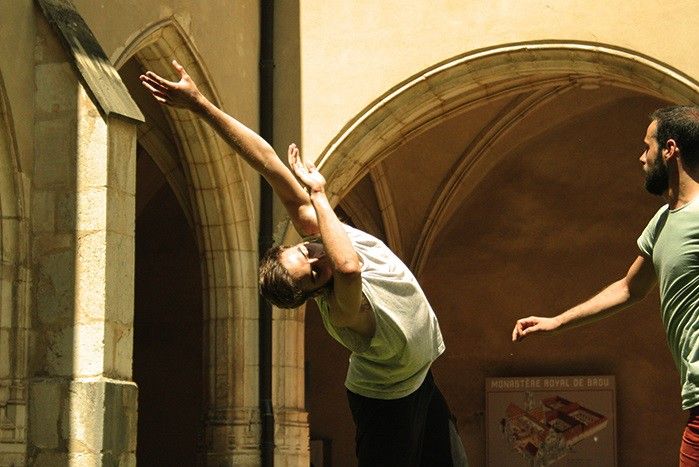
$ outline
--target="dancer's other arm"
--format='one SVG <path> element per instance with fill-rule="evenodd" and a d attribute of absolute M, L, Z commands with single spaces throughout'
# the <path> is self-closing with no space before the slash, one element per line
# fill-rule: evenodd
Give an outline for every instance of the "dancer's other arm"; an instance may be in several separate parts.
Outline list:
<path fill-rule="evenodd" d="M 651 259 L 639 254 L 624 277 L 612 283 L 590 299 L 577 305 L 554 317 L 546 317 L 532 316 L 518 320 L 512 332 L 512 341 L 520 341 L 532 334 L 566 329 L 589 323 L 611 315 L 643 299 L 656 283 L 656 277 Z"/>

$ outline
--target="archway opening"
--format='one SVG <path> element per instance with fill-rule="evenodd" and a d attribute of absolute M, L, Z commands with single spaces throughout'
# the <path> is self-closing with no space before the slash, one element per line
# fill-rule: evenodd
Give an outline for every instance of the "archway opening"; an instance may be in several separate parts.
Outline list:
<path fill-rule="evenodd" d="M 250 463 L 259 457 L 257 383 L 257 363 L 252 363 L 256 349 L 257 289 L 250 282 L 256 263 L 252 208 L 249 180 L 245 178 L 240 161 L 207 124 L 186 110 L 160 106 L 141 86 L 137 77 L 147 69 L 166 77 L 174 77 L 170 61 L 175 58 L 184 65 L 203 93 L 217 105 L 221 105 L 210 78 L 186 32 L 173 17 L 152 25 L 134 40 L 116 60 L 125 83 L 146 117 L 146 123 L 139 127 L 138 142 L 156 165 L 181 209 L 182 221 L 189 229 L 197 253 L 200 276 L 192 273 L 191 289 L 201 294 L 197 325 L 203 336 L 195 352 L 202 357 L 202 384 L 190 385 L 183 379 L 182 384 L 201 395 L 200 414 L 196 427 L 199 435 L 199 463 Z M 234 449 L 226 443 L 206 442 L 206 440 L 237 439 Z M 156 191 L 151 183 L 144 193 Z"/>
<path fill-rule="evenodd" d="M 448 352 L 434 364 L 435 375 L 456 416 L 472 464 L 485 465 L 485 377 L 500 376 L 591 374 L 615 374 L 620 393 L 617 411 L 617 457 L 625 463 L 662 462 L 676 456 L 676 436 L 685 421 L 677 406 L 678 387 L 666 384 L 677 379 L 669 354 L 656 351 L 665 346 L 656 297 L 598 326 L 513 348 L 508 337 L 517 318 L 531 314 L 551 315 L 574 304 L 623 274 L 636 253 L 635 239 L 662 201 L 645 193 L 638 156 L 650 111 L 668 103 L 697 102 L 697 87 L 673 71 L 631 53 L 577 44 L 535 44 L 471 54 L 436 66 L 395 87 L 351 121 L 325 151 L 320 164 L 339 205 L 358 227 L 380 233 L 416 273 L 440 320 Z M 331 362 L 308 351 L 310 372 L 328 377 L 312 379 L 308 392 L 311 435 L 331 439 L 333 460 L 347 466 L 353 463 L 352 423 L 347 410 L 325 418 L 332 406 L 347 406 L 342 389 L 344 372 L 337 370 L 337 357 Z M 663 420 L 663 441 L 648 447 L 643 429 L 630 422 L 640 415 Z M 324 332 L 309 306 L 308 335 L 316 348 Z M 649 375 L 639 383 L 637 374 Z M 569 351 L 574 340 L 576 352 Z"/>
<path fill-rule="evenodd" d="M 24 462 L 26 450 L 28 415 L 27 404 L 28 394 L 27 367 L 29 324 L 27 305 L 29 301 L 29 278 L 26 272 L 27 240 L 27 222 L 23 208 L 23 185 L 18 162 L 12 117 L 2 75 L 0 73 L 0 389 L 0 422 L 4 433 L 0 441 L 0 457 L 10 464 Z"/>
<path fill-rule="evenodd" d="M 137 163 L 138 188 L 137 193 L 134 337 L 134 379 L 139 388 L 137 459 L 141 465 L 197 465 L 202 431 L 203 359 L 203 322 L 200 259 L 193 233 L 173 192 L 148 154 L 140 148 Z"/>
<path fill-rule="evenodd" d="M 127 87 L 147 117 L 147 122 L 139 130 L 136 173 L 136 202 L 133 378 L 139 389 L 137 440 L 137 462 L 144 465 L 199 465 L 202 457 L 204 406 L 204 320 L 201 252 L 197 240 L 176 142 L 163 109 L 145 93 L 137 78 L 143 71 L 136 59 L 130 59 L 119 70 Z"/>

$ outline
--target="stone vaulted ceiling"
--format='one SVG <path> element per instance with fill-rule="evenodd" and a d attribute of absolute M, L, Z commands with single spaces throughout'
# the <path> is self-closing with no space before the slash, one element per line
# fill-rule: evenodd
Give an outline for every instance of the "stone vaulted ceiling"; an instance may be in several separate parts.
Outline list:
<path fill-rule="evenodd" d="M 642 176 L 638 158 L 649 112 L 663 103 L 657 99 L 642 95 L 636 91 L 604 85 L 590 85 L 530 90 L 485 101 L 445 120 L 409 140 L 372 167 L 367 174 L 340 202 L 341 209 L 356 225 L 380 236 L 420 275 L 433 251 L 441 245 L 456 245 L 468 242 L 479 232 L 489 232 L 494 243 L 513 244 L 541 240 L 536 233 L 544 225 L 556 229 L 563 211 L 574 211 L 594 221 L 598 206 L 584 206 L 588 201 L 575 194 L 594 186 L 608 200 L 630 200 L 643 204 L 648 200 L 642 189 Z M 548 207 L 543 215 L 535 208 L 543 203 Z M 495 216 L 496 212 L 509 214 L 503 217 Z M 539 218 L 530 217 L 536 210 Z"/>

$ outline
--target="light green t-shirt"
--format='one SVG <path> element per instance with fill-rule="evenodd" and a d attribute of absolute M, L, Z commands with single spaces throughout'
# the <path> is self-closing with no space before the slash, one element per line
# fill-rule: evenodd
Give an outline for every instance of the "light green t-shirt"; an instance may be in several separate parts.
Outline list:
<path fill-rule="evenodd" d="M 437 319 L 428 301 L 414 276 L 398 257 L 378 239 L 361 231 L 345 225 L 345 229 L 362 262 L 362 290 L 366 301 L 373 310 L 376 324 L 376 332 L 369 340 L 346 328 L 336 327 L 330 322 L 327 301 L 321 296 L 316 298 L 324 324 L 329 334 L 352 352 L 345 384 L 349 390 L 362 396 L 379 399 L 396 399 L 409 395 L 421 385 L 432 363 L 445 349 Z"/>
<path fill-rule="evenodd" d="M 665 204 L 653 217 L 639 238 L 637 243 L 642 253 L 652 259 L 659 283 L 662 321 L 666 329 L 667 339 L 673 358 L 680 374 L 682 393 L 682 408 L 687 409 L 699 405 L 699 199 L 695 199 L 679 209 L 671 210 Z"/>

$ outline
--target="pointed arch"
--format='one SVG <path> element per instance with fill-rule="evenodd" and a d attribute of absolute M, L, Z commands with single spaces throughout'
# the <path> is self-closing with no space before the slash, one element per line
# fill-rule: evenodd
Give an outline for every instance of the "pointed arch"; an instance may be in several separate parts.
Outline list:
<path fill-rule="evenodd" d="M 27 304 L 29 278 L 26 263 L 28 245 L 27 240 L 27 221 L 24 205 L 24 182 L 18 161 L 18 154 L 9 102 L 5 90 L 3 78 L 0 72 L 0 278 L 0 424 L 5 435 L 0 442 L 0 458 L 7 462 L 23 465 L 26 451 L 27 407 L 27 367 L 29 316 Z"/>
<path fill-rule="evenodd" d="M 402 258 L 404 257 L 403 244 L 392 194 L 390 187 L 386 180 L 386 176 L 383 164 L 379 163 L 374 168 L 371 173 L 371 179 L 375 189 L 387 242 L 396 255 Z"/>
<path fill-rule="evenodd" d="M 409 138 L 434 126 L 455 113 L 464 111 L 485 99 L 517 94 L 528 89 L 534 90 L 556 81 L 567 80 L 587 84 L 610 84 L 678 102 L 696 102 L 699 95 L 699 84 L 680 72 L 641 54 L 607 45 L 569 42 L 543 42 L 505 45 L 465 54 L 429 68 L 401 83 L 376 100 L 350 121 L 322 152 L 317 164 L 330 180 L 329 188 L 335 201 L 343 196 L 372 166 Z"/>
<path fill-rule="evenodd" d="M 205 422 L 207 439 L 228 440 L 224 442 L 206 443 L 206 456 L 210 459 L 227 459 L 234 463 L 248 463 L 259 456 L 259 424 L 257 382 L 257 317 L 257 253 L 256 226 L 252 199 L 239 159 L 205 122 L 185 110 L 164 107 L 166 118 L 174 138 L 176 161 L 165 148 L 163 135 L 152 126 L 145 125 L 139 132 L 139 140 L 166 176 L 194 229 L 202 262 L 203 285 L 206 404 Z M 143 68 L 165 76 L 172 76 L 171 62 L 174 57 L 186 68 L 204 95 L 216 105 L 222 107 L 212 79 L 186 31 L 174 17 L 152 25 L 136 36 L 114 61 L 118 69 L 133 57 Z"/>
<path fill-rule="evenodd" d="M 316 164 L 328 180 L 327 190 L 334 205 L 342 199 L 362 177 L 396 149 L 414 137 L 459 113 L 467 111 L 491 99 L 521 95 L 525 92 L 542 93 L 540 102 L 524 103 L 520 110 L 525 113 L 545 102 L 547 93 L 563 92 L 573 87 L 610 85 L 679 103 L 699 102 L 699 83 L 665 64 L 637 52 L 603 44 L 552 41 L 502 45 L 461 55 L 431 67 L 402 82 L 377 99 L 350 121 L 322 152 Z M 477 140 L 454 168 L 453 176 L 438 194 L 413 256 L 412 266 L 419 270 L 428 256 L 432 242 L 450 212 L 450 196 L 467 175 L 475 170 L 488 171 L 495 161 L 485 161 Z M 521 120 L 517 115 L 510 115 L 505 122 L 482 137 L 491 140 L 508 131 Z"/>
<path fill-rule="evenodd" d="M 495 145 L 499 139 L 512 132 L 518 123 L 547 102 L 576 86 L 576 81 L 566 79 L 559 83 L 548 82 L 540 89 L 532 93 L 518 96 L 486 126 L 482 132 L 476 136 L 464 153 L 451 168 L 449 177 L 435 193 L 431 203 L 431 208 L 426 218 L 410 263 L 412 269 L 417 276 L 421 274 L 437 235 L 451 216 L 455 208 L 454 202 L 463 197 L 456 194 L 471 190 L 476 186 L 471 176 L 469 185 L 465 186 L 464 181 L 468 175 L 476 174 L 479 180 L 483 179 L 490 169 L 499 161 L 500 157 L 485 158 L 487 149 Z"/>

